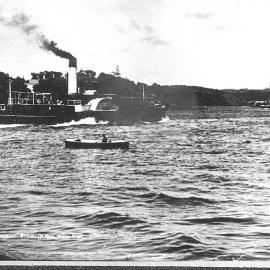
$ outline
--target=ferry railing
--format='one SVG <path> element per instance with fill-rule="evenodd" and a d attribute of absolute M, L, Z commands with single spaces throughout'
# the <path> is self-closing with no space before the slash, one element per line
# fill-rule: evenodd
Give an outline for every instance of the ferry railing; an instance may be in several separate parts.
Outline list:
<path fill-rule="evenodd" d="M 67 100 L 67 105 L 81 105 L 82 104 L 81 100 Z"/>
<path fill-rule="evenodd" d="M 15 99 L 13 100 L 13 104 L 22 105 L 44 105 L 44 104 L 48 105 L 52 105 L 53 103 L 53 101 L 52 100 L 48 100 L 34 99 L 36 100 L 31 99 L 27 99 L 19 98 L 20 99 Z"/>

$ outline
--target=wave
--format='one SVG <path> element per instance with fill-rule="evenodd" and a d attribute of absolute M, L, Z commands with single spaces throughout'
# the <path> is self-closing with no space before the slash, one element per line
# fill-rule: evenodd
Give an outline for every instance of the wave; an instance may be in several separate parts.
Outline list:
<path fill-rule="evenodd" d="M 149 188 L 145 187 L 135 186 L 122 186 L 120 187 L 116 187 L 108 188 L 107 191 L 114 192 L 118 192 L 125 191 L 123 192 L 130 191 L 149 191 Z"/>
<path fill-rule="evenodd" d="M 239 261 L 256 260 L 260 260 L 261 262 L 262 258 L 254 257 L 255 256 L 245 255 L 236 254 L 234 255 L 222 255 L 218 256 L 213 259 L 215 261 Z"/>
<path fill-rule="evenodd" d="M 45 195 L 49 194 L 49 193 L 41 191 L 29 190 L 31 191 L 22 192 L 25 193 L 33 195 Z"/>
<path fill-rule="evenodd" d="M 213 204 L 217 203 L 217 201 L 206 198 L 193 196 L 187 197 L 181 197 L 169 195 L 164 193 L 160 193 L 158 194 L 153 192 L 149 192 L 138 196 L 142 198 L 148 199 L 147 203 L 148 202 L 155 203 L 164 203 L 170 205 L 177 205 L 175 206 L 184 205 L 196 205 Z"/>
<path fill-rule="evenodd" d="M 203 166 L 199 166 L 198 169 L 205 170 L 209 170 L 213 171 L 218 170 L 225 171 L 229 171 L 229 169 L 216 165 L 201 165 Z"/>
<path fill-rule="evenodd" d="M 88 125 L 106 125 L 110 123 L 107 121 L 97 121 L 95 117 L 87 117 L 89 118 L 84 118 L 78 121 L 73 120 L 70 122 L 63 123 L 59 124 L 52 125 L 52 127 L 66 127 L 71 126 Z"/>
<path fill-rule="evenodd" d="M 159 177 L 163 176 L 167 176 L 167 173 L 160 170 L 154 170 L 156 169 L 146 171 L 140 170 L 136 170 L 136 169 L 131 173 L 137 175 L 153 176 L 159 176 Z"/>
<path fill-rule="evenodd" d="M 179 253 L 193 252 L 195 248 L 197 251 L 200 247 L 205 250 L 205 244 L 204 244 L 197 239 L 191 236 L 185 235 L 181 233 L 174 233 L 170 234 L 165 234 L 161 237 L 156 237 L 151 239 L 149 242 L 150 245 L 155 252 L 166 253 Z"/>
<path fill-rule="evenodd" d="M 124 215 L 114 212 L 105 212 L 107 213 L 102 212 L 98 212 L 94 214 L 91 214 L 81 215 L 74 218 L 76 220 L 80 220 L 84 221 L 87 225 L 96 226 L 100 226 L 112 228 L 117 228 L 125 226 L 130 226 L 134 225 L 136 226 L 142 224 L 146 224 L 146 222 L 140 219 L 131 217 L 128 215 Z"/>
<path fill-rule="evenodd" d="M 214 154 L 212 155 L 218 154 L 222 154 L 227 152 L 223 150 L 213 150 L 211 151 L 206 151 L 202 153 L 207 154 L 212 154 L 210 155 Z"/>
<path fill-rule="evenodd" d="M 182 253 L 187 252 L 191 252 L 194 248 L 194 246 L 193 245 L 185 244 L 179 245 L 167 244 L 166 246 L 158 247 L 154 250 L 163 253 L 169 253 L 169 254 L 173 253 L 177 253 L 181 252 Z"/>
<path fill-rule="evenodd" d="M 93 192 L 89 192 L 83 191 L 85 192 L 74 193 L 76 194 L 72 193 L 70 195 L 85 196 L 90 196 L 95 194 Z"/>
<path fill-rule="evenodd" d="M 16 258 L 8 254 L 7 255 L 2 253 L 0 253 L 0 261 L 7 261 L 14 260 L 18 260 L 18 258 Z"/>
<path fill-rule="evenodd" d="M 198 250 L 198 249 L 192 251 L 192 254 L 188 253 L 187 255 L 182 258 L 182 260 L 200 260 L 205 258 L 205 259 L 209 260 L 209 258 L 215 258 L 223 256 L 224 252 L 224 248 L 209 248 L 203 247 Z"/>
<path fill-rule="evenodd" d="M 186 244 L 202 244 L 202 242 L 197 239 L 197 238 L 180 233 L 172 233 L 169 235 L 167 234 L 161 237 L 157 237 L 153 238 L 154 240 L 165 241 L 175 244 L 181 244 L 185 243 Z"/>
<path fill-rule="evenodd" d="M 194 177 L 200 181 L 206 181 L 216 183 L 223 183 L 232 182 L 233 180 L 234 179 L 223 176 L 218 176 L 211 174 L 205 173 L 201 173 L 203 174 L 199 174 Z"/>
<path fill-rule="evenodd" d="M 4 141 L 7 143 L 16 144 L 23 144 L 21 143 L 25 141 L 24 140 L 18 139 L 12 139 Z"/>
<path fill-rule="evenodd" d="M 50 216 L 55 214 L 54 212 L 50 211 L 39 211 L 35 212 L 25 215 L 25 217 L 44 217 L 46 218 Z"/>
<path fill-rule="evenodd" d="M 264 142 L 269 142 L 270 140 L 270 138 L 264 138 L 260 140 Z"/>
<path fill-rule="evenodd" d="M 254 219 L 249 217 L 244 218 L 228 217 L 224 217 L 220 216 L 222 217 L 203 218 L 196 218 L 186 219 L 184 220 L 194 224 L 214 224 L 227 223 L 231 223 L 248 224 L 252 224 L 256 223 Z"/>

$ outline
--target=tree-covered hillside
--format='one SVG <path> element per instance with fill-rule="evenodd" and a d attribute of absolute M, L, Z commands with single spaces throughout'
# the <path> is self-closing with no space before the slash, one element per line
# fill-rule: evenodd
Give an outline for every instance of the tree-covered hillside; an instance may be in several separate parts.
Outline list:
<path fill-rule="evenodd" d="M 206 88 L 196 86 L 174 85 L 160 85 L 155 83 L 151 85 L 140 83 L 136 83 L 128 79 L 120 77 L 120 74 L 110 74 L 100 73 L 97 77 L 95 72 L 91 70 L 81 70 L 77 72 L 78 89 L 82 94 L 87 90 L 97 90 L 97 94 L 115 94 L 119 96 L 143 97 L 143 89 L 146 96 L 156 96 L 164 104 L 171 108 L 180 109 L 190 108 L 194 106 L 232 106 L 247 105 L 249 101 L 260 100 L 270 100 L 270 89 L 256 90 L 240 89 L 242 90 L 226 89 L 222 90 Z M 32 73 L 32 82 L 36 81 L 32 89 L 37 92 L 48 92 L 52 93 L 55 99 L 63 99 L 67 94 L 67 76 L 59 72 L 49 71 L 45 71 L 37 73 Z M 8 89 L 9 79 L 12 79 L 12 91 L 30 91 L 28 83 L 30 82 L 21 77 L 11 78 L 6 74 L 0 71 L 0 103 L 6 103 L 8 96 Z"/>

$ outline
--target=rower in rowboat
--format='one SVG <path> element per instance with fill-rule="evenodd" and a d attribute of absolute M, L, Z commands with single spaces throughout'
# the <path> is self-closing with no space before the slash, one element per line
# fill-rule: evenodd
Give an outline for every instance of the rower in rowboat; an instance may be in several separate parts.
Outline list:
<path fill-rule="evenodd" d="M 102 134 L 102 141 L 103 143 L 107 143 L 108 139 L 105 134 Z"/>
<path fill-rule="evenodd" d="M 104 143 L 111 142 L 111 140 L 108 140 L 108 139 L 105 134 L 102 134 L 102 142 Z"/>

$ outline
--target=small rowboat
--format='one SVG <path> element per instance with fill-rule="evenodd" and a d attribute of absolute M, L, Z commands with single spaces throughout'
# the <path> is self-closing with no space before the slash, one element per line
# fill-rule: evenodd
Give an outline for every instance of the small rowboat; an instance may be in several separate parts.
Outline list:
<path fill-rule="evenodd" d="M 68 139 L 64 141 L 66 149 L 67 148 L 75 148 L 92 149 L 96 148 L 101 149 L 129 149 L 129 142 L 125 141 L 116 141 L 102 142 L 94 140 L 88 140 L 72 139 Z"/>

